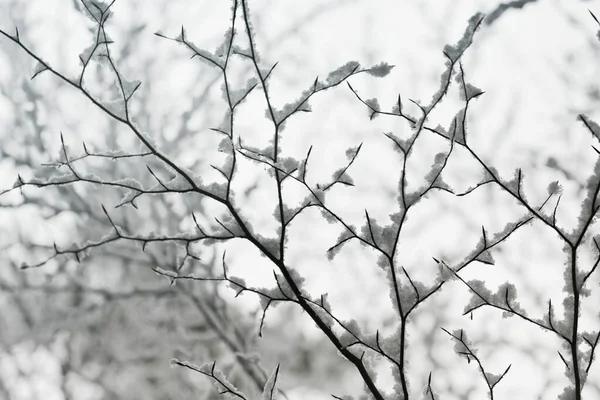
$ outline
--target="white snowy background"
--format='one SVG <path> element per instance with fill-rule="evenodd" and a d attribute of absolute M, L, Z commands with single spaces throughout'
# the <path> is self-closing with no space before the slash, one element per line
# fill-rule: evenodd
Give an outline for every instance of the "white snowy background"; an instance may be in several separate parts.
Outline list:
<path fill-rule="evenodd" d="M 600 45 L 589 9 L 600 15 L 600 1 L 542 0 L 505 13 L 490 25 L 483 25 L 462 61 L 468 81 L 486 92 L 470 106 L 468 125 L 472 147 L 508 181 L 517 167 L 524 169 L 524 191 L 532 205 L 544 201 L 549 183 L 558 179 L 565 189 L 556 215 L 561 226 L 575 228 L 584 186 L 597 157 L 591 146 L 595 140 L 576 117 L 581 113 L 600 121 Z M 348 81 L 364 99 L 377 97 L 383 110 L 391 110 L 400 94 L 409 113 L 418 116 L 418 109 L 408 99 L 429 102 L 444 69 L 443 46 L 458 42 L 471 15 L 496 9 L 499 1 L 405 0 L 360 1 L 254 0 L 250 2 L 258 49 L 265 67 L 278 62 L 270 82 L 270 94 L 277 109 L 297 99 L 315 80 L 351 60 L 368 68 L 383 61 L 396 66 L 385 79 L 362 74 Z M 108 30 L 118 49 L 114 55 L 126 77 L 144 80 L 133 102 L 133 114 L 143 108 L 144 119 L 136 123 L 161 145 L 170 146 L 174 140 L 185 140 L 184 149 L 169 155 L 183 165 L 209 171 L 220 139 L 208 129 L 220 124 L 225 110 L 218 72 L 194 58 L 181 46 L 152 34 L 157 31 L 174 38 L 184 25 L 188 37 L 200 48 L 212 50 L 220 43 L 229 23 L 229 1 L 116 0 Z M 454 353 L 452 340 L 440 329 L 465 329 L 489 371 L 499 373 L 512 363 L 511 370 L 495 390 L 497 398 L 554 399 L 568 383 L 556 351 L 561 345 L 552 335 L 515 318 L 502 319 L 500 311 L 481 309 L 470 317 L 461 315 L 470 296 L 465 286 L 454 281 L 417 310 L 409 328 L 409 373 L 413 395 L 418 398 L 432 370 L 433 384 L 443 399 L 481 399 L 486 397 L 485 385 L 473 363 L 469 364 Z M 345 150 L 363 143 L 361 152 L 349 173 L 356 186 L 333 189 L 326 203 L 352 224 L 363 226 L 365 209 L 384 226 L 397 208 L 395 201 L 401 159 L 382 132 L 406 135 L 411 128 L 399 118 L 380 116 L 370 121 L 367 109 L 344 84 L 312 98 L 312 111 L 289 119 L 281 142 L 284 154 L 302 159 L 311 144 L 313 148 L 308 180 L 324 183 L 345 161 Z M 50 151 L 38 155 L 41 164 L 59 155 L 61 133 L 72 150 L 81 153 L 81 143 L 106 149 L 103 131 L 117 132 L 115 147 L 138 149 L 138 144 L 127 129 L 109 124 L 109 118 L 78 93 L 45 72 L 29 83 L 35 62 L 6 38 L 0 38 L 0 148 L 12 154 L 27 152 L 19 138 L 38 133 Z M 340 226 L 328 224 L 318 212 L 309 211 L 290 228 L 287 262 L 308 281 L 306 288 L 311 294 L 329 293 L 333 310 L 342 319 L 356 319 L 365 331 L 392 333 L 395 322 L 383 273 L 376 265 L 376 254 L 351 241 L 332 262 L 324 254 L 341 232 Z M 511 197 L 491 185 L 462 198 L 435 191 L 412 210 L 400 239 L 399 262 L 416 280 L 432 283 L 438 268 L 432 257 L 456 264 L 476 246 L 483 224 L 489 233 L 497 232 L 526 213 Z M 473 264 L 464 270 L 464 279 L 484 279 L 492 290 L 505 281 L 516 284 L 520 304 L 534 317 L 542 318 L 550 298 L 561 316 L 564 253 L 557 237 L 541 223 L 535 223 L 520 229 L 493 252 L 496 265 Z M 68 0 L 0 0 L 0 28 L 11 33 L 18 24 L 21 40 L 63 74 L 76 77 L 80 69 L 78 56 L 91 42 L 88 22 Z M 279 335 L 268 329 L 259 346 L 280 349 L 266 364 L 270 369 L 281 362 L 282 385 L 290 399 L 328 399 L 333 394 L 359 394 L 363 387 L 358 375 L 329 349 L 332 360 L 317 380 L 302 382 L 286 377 L 286 362 L 296 356 L 286 353 L 286 330 L 301 330 L 304 336 L 318 340 L 321 334 L 303 312 L 288 305 L 269 310 L 265 325 L 278 328 Z M 65 246 L 78 239 L 75 218 L 67 213 L 46 220 L 36 207 L 0 208 L 0 269 L 8 258 L 34 263 L 41 259 L 18 244 L 24 236 L 40 244 Z M 262 167 L 248 163 L 236 176 L 240 192 L 257 184 L 241 205 L 257 232 L 275 233 L 274 192 Z M 35 380 L 11 388 L 15 399 L 62 399 L 52 355 L 22 342 L 18 355 L 22 368 L 36 369 Z M 246 243 L 238 241 L 225 245 L 231 273 L 258 287 L 273 285 L 272 266 Z M 245 142 L 263 148 L 272 135 L 261 91 L 255 91 L 241 107 L 235 123 Z M 465 190 L 480 181 L 483 172 L 464 150 L 457 149 L 443 179 L 457 191 Z M 445 142 L 429 136 L 420 143 L 419 156 L 409 164 L 409 187 L 417 188 Z M 447 99 L 431 116 L 427 125 L 447 127 L 461 106 L 455 84 Z M 33 174 L 5 156 L 0 160 L 0 189 L 11 188 L 19 172 L 28 179 Z M 585 329 L 598 329 L 599 279 L 596 274 L 583 316 Z M 258 307 L 257 296 L 246 293 L 233 300 L 234 292 L 222 290 L 235 306 L 249 313 Z M 600 396 L 600 366 L 592 367 L 585 394 L 590 399 Z M 16 125 L 15 114 L 38 109 L 37 125 Z M 240 88 L 251 74 L 250 66 L 239 62 L 232 83 Z M 382 367 L 379 377 L 382 387 L 391 389 L 391 374 Z M 95 207 L 118 200 L 89 195 Z M 52 264 L 26 273 L 50 275 L 56 266 Z M 1 373 L 11 377 L 14 365 L 0 360 Z M 2 338 L 25 336 L 17 324 Z M 2 197 L 2 204 L 18 203 L 17 192 Z M 99 271 L 94 280 L 101 287 L 111 287 Z M 327 373 L 338 364 L 342 373 L 330 380 Z M 219 212 L 209 201 L 202 201 L 205 212 Z M 210 386 L 208 377 L 192 377 L 201 386 Z M 181 221 L 181 230 L 194 227 L 190 217 Z M 582 253 L 582 262 L 593 263 L 591 253 Z M 27 87 L 35 88 L 35 99 L 28 101 Z M 84 390 L 77 399 L 96 398 Z M 136 210 L 121 207 L 114 216 Z M 213 361 L 189 358 L 195 364 Z M 183 200 L 173 199 L 173 208 Z M 15 307 L 8 301 L 1 307 Z"/>

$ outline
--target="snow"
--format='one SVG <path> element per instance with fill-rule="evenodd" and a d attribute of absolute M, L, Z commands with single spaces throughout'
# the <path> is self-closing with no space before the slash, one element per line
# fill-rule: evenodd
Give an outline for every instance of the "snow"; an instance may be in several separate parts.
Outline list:
<path fill-rule="evenodd" d="M 292 157 L 281 157 L 283 158 L 279 158 L 278 163 L 277 161 L 276 166 L 280 169 L 289 173 L 290 172 L 299 167 L 300 161 Z"/>
<path fill-rule="evenodd" d="M 585 188 L 586 196 L 581 204 L 581 208 L 577 226 L 570 235 L 571 240 L 576 240 L 577 236 L 581 234 L 588 224 L 588 220 L 596 218 L 598 207 L 598 202 L 596 196 L 596 189 L 600 183 L 600 156 L 597 160 L 592 173 L 587 180 Z M 594 211 L 591 207 L 595 207 Z"/>
<path fill-rule="evenodd" d="M 142 131 L 139 131 L 139 135 L 140 134 L 142 139 L 146 141 L 151 147 L 151 148 L 146 145 L 147 144 L 142 143 L 142 151 L 152 150 L 157 148 L 159 146 L 158 145 L 155 139 L 147 133 Z"/>
<path fill-rule="evenodd" d="M 261 400 L 275 400 L 275 393 L 277 392 L 276 385 L 279 372 L 279 364 L 273 370 L 270 375 L 265 384 L 261 398 Z"/>
<path fill-rule="evenodd" d="M 190 183 L 185 179 L 183 175 L 179 174 L 177 174 L 175 178 L 166 183 L 165 185 L 169 190 L 176 191 L 184 191 L 192 189 L 192 187 Z"/>
<path fill-rule="evenodd" d="M 330 85 L 338 84 L 344 79 L 351 74 L 361 66 L 357 61 L 349 61 L 344 65 L 329 73 L 326 79 L 327 84 Z M 320 81 L 317 87 L 323 87 L 324 85 Z"/>
<path fill-rule="evenodd" d="M 154 269 L 156 273 L 160 275 L 167 276 L 174 278 L 176 278 L 179 276 L 176 271 L 166 270 L 159 267 L 155 267 Z"/>
<path fill-rule="evenodd" d="M 116 99 L 114 100 L 104 101 L 100 101 L 101 105 L 107 110 L 119 118 L 124 119 L 126 118 L 125 107 L 124 103 L 122 99 Z"/>
<path fill-rule="evenodd" d="M 142 82 L 139 80 L 129 80 L 121 78 L 121 84 L 123 92 L 125 99 L 129 100 L 129 99 L 137 89 L 138 89 Z"/>
<path fill-rule="evenodd" d="M 48 70 L 48 67 L 42 63 L 40 62 L 38 62 L 34 68 L 32 78 L 38 75 L 42 72 Z"/>
<path fill-rule="evenodd" d="M 204 187 L 203 188 L 210 193 L 224 200 L 227 196 L 227 184 L 225 183 L 218 183 L 214 182 Z"/>
<path fill-rule="evenodd" d="M 331 261 L 340 253 L 344 245 L 350 240 L 347 240 L 351 238 L 354 236 L 350 231 L 346 230 L 341 233 L 337 239 L 335 244 L 341 243 L 343 243 L 339 245 L 334 247 L 329 250 L 328 250 L 326 255 L 328 260 Z"/>
<path fill-rule="evenodd" d="M 561 184 L 557 181 L 553 181 L 548 185 L 547 190 L 548 194 L 558 194 L 562 193 L 563 189 Z"/>
<path fill-rule="evenodd" d="M 113 182 L 113 183 L 141 190 L 143 190 L 143 186 L 140 182 L 133 178 L 126 178 L 114 181 Z"/>
<path fill-rule="evenodd" d="M 178 36 L 173 39 L 179 42 L 187 48 L 191 49 L 195 54 L 198 59 L 205 64 L 212 67 L 217 66 L 224 69 L 224 61 L 218 56 L 208 51 L 201 49 L 191 41 L 187 36 L 186 31 L 183 26 Z"/>
<path fill-rule="evenodd" d="M 228 138 L 224 138 L 219 142 L 218 149 L 219 152 L 231 153 L 232 152 L 234 147 L 231 139 L 227 137 Z"/>
<path fill-rule="evenodd" d="M 81 0 L 84 6 L 84 13 L 94 22 L 100 22 L 103 14 L 106 10 L 108 6 L 103 0 Z M 104 17 L 106 18 L 106 14 Z"/>
<path fill-rule="evenodd" d="M 80 53 L 79 58 L 83 65 L 87 65 L 91 59 L 96 48 L 96 44 L 92 43 L 91 45 L 86 48 Z"/>
<path fill-rule="evenodd" d="M 224 132 L 228 135 L 231 135 L 232 117 L 232 115 L 231 110 L 228 109 L 225 113 L 225 114 L 221 122 L 217 128 L 220 131 Z"/>
<path fill-rule="evenodd" d="M 449 58 L 454 62 L 459 59 L 467 48 L 472 43 L 473 37 L 475 33 L 479 27 L 483 19 L 484 15 L 481 13 L 477 13 L 471 17 L 468 22 L 468 25 L 462 37 L 456 45 L 447 45 L 444 47 L 444 51 Z"/>
<path fill-rule="evenodd" d="M 582 114 L 581 113 L 580 118 L 581 120 L 589 131 L 594 136 L 599 140 L 600 140 L 600 126 L 594 121 L 588 117 Z"/>
<path fill-rule="evenodd" d="M 370 98 L 372 99 L 367 99 L 366 98 L 365 103 L 369 108 L 370 106 L 369 114 L 371 117 L 371 119 L 377 116 L 378 114 L 373 111 L 379 111 L 381 110 L 380 105 L 377 98 Z"/>
<path fill-rule="evenodd" d="M 480 280 L 471 280 L 467 282 L 469 285 L 477 294 L 473 293 L 471 298 L 469 302 L 465 305 L 464 310 L 465 313 L 481 305 L 486 304 L 486 300 L 493 298 L 493 293 L 485 286 L 485 282 Z"/>
<path fill-rule="evenodd" d="M 231 27 L 226 30 L 222 43 L 215 49 L 214 54 L 218 57 L 220 58 L 225 57 L 228 51 L 231 40 L 233 33 L 233 31 Z"/>
<path fill-rule="evenodd" d="M 350 160 L 354 158 L 360 147 L 361 146 L 355 146 L 357 147 L 352 147 L 347 149 L 345 152 L 345 154 L 348 160 Z"/>
<path fill-rule="evenodd" d="M 394 67 L 393 65 L 388 65 L 386 62 L 382 62 L 370 68 L 367 72 L 371 75 L 377 77 L 383 77 L 387 76 Z"/>
<path fill-rule="evenodd" d="M 475 258 L 475 260 L 482 262 L 482 263 L 491 265 L 495 264 L 495 261 L 490 251 L 489 250 L 485 250 L 485 251 Z"/>
<path fill-rule="evenodd" d="M 54 175 L 48 178 L 42 178 L 34 177 L 27 181 L 25 181 L 26 184 L 35 185 L 58 185 L 68 183 L 75 182 L 78 178 L 69 171 L 68 173 L 59 175 Z M 17 187 L 18 179 L 14 187 Z"/>
<path fill-rule="evenodd" d="M 244 87 L 236 90 L 229 89 L 229 93 L 227 93 L 227 88 L 224 82 L 221 86 L 222 97 L 226 102 L 230 102 L 231 106 L 237 106 L 242 100 L 247 98 L 247 94 L 255 87 L 258 85 L 258 79 L 254 77 L 248 79 Z"/>
<path fill-rule="evenodd" d="M 302 92 L 301 96 L 293 102 L 285 104 L 282 109 L 278 110 L 274 110 L 274 116 L 275 120 L 274 122 L 278 124 L 296 112 L 301 111 L 307 112 L 311 111 L 311 108 L 307 101 L 307 99 L 313 94 L 312 88 Z M 270 119 L 270 114 L 268 114 L 268 115 Z"/>
<path fill-rule="evenodd" d="M 174 357 L 170 362 L 171 367 L 182 366 L 201 373 L 211 378 L 213 383 L 219 392 L 227 391 L 226 396 L 230 398 L 245 399 L 247 398 L 239 389 L 229 382 L 221 370 L 218 369 L 215 362 L 202 364 L 203 365 L 198 366 L 187 361 L 182 361 Z"/>

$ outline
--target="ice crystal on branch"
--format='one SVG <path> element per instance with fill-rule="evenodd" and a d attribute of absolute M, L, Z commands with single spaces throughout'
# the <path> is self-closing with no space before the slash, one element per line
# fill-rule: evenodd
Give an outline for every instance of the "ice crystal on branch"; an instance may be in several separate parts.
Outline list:
<path fill-rule="evenodd" d="M 38 62 L 35 67 L 33 71 L 33 74 L 31 78 L 32 80 L 41 73 L 49 69 L 47 65 L 45 63 L 39 62 Z"/>
<path fill-rule="evenodd" d="M 494 374 L 487 372 L 485 373 L 485 377 L 489 385 L 494 386 L 500 380 L 501 376 L 501 375 Z"/>
<path fill-rule="evenodd" d="M 80 61 L 83 65 L 87 65 L 90 61 L 97 47 L 98 46 L 94 43 L 93 43 L 82 51 L 82 52 L 79 56 Z"/>
<path fill-rule="evenodd" d="M 600 125 L 599 125 L 594 121 L 588 117 L 580 113 L 579 117 L 586 127 L 590 132 L 596 139 L 600 140 Z"/>
<path fill-rule="evenodd" d="M 485 264 L 494 265 L 495 261 L 490 251 L 489 250 L 485 250 L 479 255 L 474 259 Z"/>
<path fill-rule="evenodd" d="M 575 389 L 570 386 L 565 388 L 561 394 L 559 395 L 558 400 L 577 400 Z"/>
<path fill-rule="evenodd" d="M 233 150 L 234 146 L 232 140 L 229 138 L 223 138 L 219 143 L 218 147 L 218 151 L 220 152 L 231 153 Z"/>
<path fill-rule="evenodd" d="M 365 104 L 369 107 L 370 111 L 370 119 L 372 119 L 376 117 L 381 109 L 377 98 L 373 98 L 371 99 L 367 99 L 365 100 Z"/>
<path fill-rule="evenodd" d="M 261 400 L 275 400 L 275 393 L 277 392 L 276 385 L 279 373 L 279 365 L 278 364 L 274 370 L 271 373 L 265 384 L 261 398 Z"/>
<path fill-rule="evenodd" d="M 458 355 L 466 358 L 470 363 L 471 359 L 471 354 L 476 355 L 478 350 L 472 349 L 472 345 L 471 341 L 467 338 L 467 334 L 462 330 L 455 330 L 452 332 L 452 336 L 455 342 L 454 346 L 454 350 Z"/>
<path fill-rule="evenodd" d="M 108 4 L 103 0 L 81 0 L 83 6 L 84 12 L 88 18 L 97 23 L 101 23 L 106 19 L 107 15 Z"/>
<path fill-rule="evenodd" d="M 235 90 L 229 88 L 223 83 L 221 87 L 222 93 L 222 97 L 225 101 L 230 103 L 232 106 L 236 106 L 242 103 L 242 101 L 246 99 L 249 93 L 255 88 L 258 83 L 258 81 L 255 77 L 251 77 L 246 83 L 245 87 Z"/>
<path fill-rule="evenodd" d="M 247 397 L 227 379 L 222 371 L 216 368 L 216 362 L 202 364 L 199 366 L 185 361 L 181 361 L 175 358 L 170 360 L 170 365 L 173 367 L 178 366 L 185 367 L 193 371 L 198 372 L 211 378 L 212 382 L 219 392 L 231 399 L 246 399 Z"/>
<path fill-rule="evenodd" d="M 164 276 L 170 277 L 172 278 L 176 278 L 179 276 L 177 272 L 170 270 L 166 270 L 160 267 L 154 267 L 154 271 L 158 274 Z"/>
<path fill-rule="evenodd" d="M 464 52 L 471 44 L 475 33 L 480 26 L 484 16 L 482 13 L 477 13 L 469 19 L 467 28 L 464 33 L 463 36 L 456 45 L 446 45 L 444 48 L 444 53 L 454 62 L 460 58 Z"/>
<path fill-rule="evenodd" d="M 562 193 L 563 189 L 561 184 L 557 181 L 553 181 L 548 185 L 547 190 L 548 194 L 558 194 Z"/>
<path fill-rule="evenodd" d="M 214 53 L 217 57 L 221 58 L 226 56 L 226 55 L 229 50 L 229 45 L 231 44 L 233 35 L 234 33 L 232 29 L 233 28 L 228 28 L 224 34 L 224 38 L 220 45 L 215 49 Z"/>
<path fill-rule="evenodd" d="M 367 72 L 369 74 L 376 77 L 383 77 L 387 76 L 394 67 L 394 65 L 389 65 L 385 62 L 381 62 L 381 63 L 374 66 L 370 68 Z"/>
<path fill-rule="evenodd" d="M 460 95 L 460 99 L 464 101 L 468 101 L 481 95 L 484 93 L 481 89 L 467 82 L 459 91 Z M 461 84 L 464 77 L 462 73 L 458 73 L 455 78 L 458 83 Z"/>
<path fill-rule="evenodd" d="M 224 66 L 224 62 L 221 57 L 208 51 L 202 49 L 195 45 L 187 36 L 187 32 L 182 25 L 179 35 L 173 39 L 193 51 L 193 57 L 197 57 L 205 64 L 209 66 L 215 67 L 216 66 L 223 70 Z M 159 36 L 164 36 L 159 32 L 155 33 Z"/>
<path fill-rule="evenodd" d="M 137 80 L 132 80 L 132 81 L 122 78 L 121 79 L 120 83 L 123 93 L 123 97 L 124 97 L 126 101 L 130 99 L 135 92 L 140 87 L 141 83 L 141 81 Z"/>
<path fill-rule="evenodd" d="M 276 166 L 277 168 L 287 173 L 291 173 L 291 172 L 299 167 L 300 161 L 292 157 L 282 157 L 277 161 Z"/>
<path fill-rule="evenodd" d="M 312 94 L 312 90 L 305 90 L 298 99 L 293 102 L 285 104 L 281 110 L 274 110 L 275 123 L 279 123 L 298 111 L 307 112 L 313 111 L 308 103 L 308 99 Z M 270 118 L 270 114 L 266 115 Z"/>
<path fill-rule="evenodd" d="M 344 65 L 333 71 L 329 73 L 326 79 L 326 83 L 329 85 L 335 85 L 341 82 L 353 73 L 360 68 L 360 64 L 355 61 L 349 61 Z M 325 86 L 321 83 L 320 82 L 318 86 Z"/>
<path fill-rule="evenodd" d="M 484 281 L 478 280 L 471 280 L 467 282 L 469 286 L 473 292 L 473 294 L 469 302 L 465 305 L 464 312 L 466 313 L 478 308 L 483 305 L 487 304 L 489 300 L 493 297 L 493 293 L 487 288 Z"/>
<path fill-rule="evenodd" d="M 589 177 L 586 183 L 585 190 L 586 197 L 584 199 L 582 203 L 577 225 L 572 234 L 571 235 L 572 239 L 576 240 L 576 237 L 581 234 L 586 227 L 590 225 L 592 221 L 597 217 L 598 205 L 598 200 L 597 196 L 600 183 L 600 157 L 598 157 L 592 173 Z"/>
<path fill-rule="evenodd" d="M 119 118 L 124 119 L 126 118 L 126 112 L 124 103 L 122 99 L 116 99 L 112 100 L 106 101 L 101 101 L 101 105 L 110 113 L 114 115 Z"/>

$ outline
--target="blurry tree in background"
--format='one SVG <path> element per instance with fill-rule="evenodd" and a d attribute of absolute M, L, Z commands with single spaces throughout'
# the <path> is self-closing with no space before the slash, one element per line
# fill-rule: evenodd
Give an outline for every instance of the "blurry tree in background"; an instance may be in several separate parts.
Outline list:
<path fill-rule="evenodd" d="M 61 235 L 87 240 L 110 227 L 99 204 L 119 201 L 119 194 L 89 186 L 73 192 L 57 186 L 55 195 L 24 192 L 17 201 L 2 205 L 5 210 L 26 223 L 2 224 L 3 246 L 1 292 L 6 305 L 2 312 L 4 361 L 3 397 L 34 398 L 37 392 L 46 399 L 49 393 L 42 388 L 59 378 L 65 381 L 58 389 L 68 396 L 75 388 L 111 398 L 198 398 L 198 388 L 190 384 L 186 376 L 171 371 L 165 360 L 179 354 L 195 354 L 231 364 L 234 380 L 262 387 L 266 378 L 258 363 L 234 355 L 248 353 L 255 343 L 254 320 L 230 307 L 214 285 L 195 293 L 173 290 L 157 280 L 150 267 L 158 265 L 176 265 L 176 253 L 171 246 L 153 245 L 143 254 L 129 242 L 116 243 L 84 261 L 85 269 L 69 260 L 57 260 L 45 269 L 23 275 L 17 262 L 25 252 L 39 257 L 49 250 L 47 233 L 54 225 L 59 231 L 53 240 L 60 240 Z M 45 163 L 55 154 L 56 136 L 48 130 L 48 115 L 63 113 L 64 104 L 57 102 L 42 103 L 43 89 L 29 84 L 27 78 L 19 76 L 17 64 L 13 62 L 14 69 L 4 71 L 15 76 L 3 81 L 7 115 L 14 129 L 3 132 L 1 154 L 4 171 L 15 170 L 25 174 Z M 173 153 L 183 153 L 194 136 L 187 122 L 192 118 L 200 118 L 211 110 L 210 90 L 218 81 L 218 75 L 203 80 L 199 74 L 193 98 L 184 110 L 157 118 L 147 101 L 138 102 L 138 119 L 160 131 L 169 130 L 176 133 L 159 138 L 163 150 Z M 129 226 L 152 230 L 177 231 L 184 216 L 193 211 L 200 218 L 204 218 L 201 202 L 183 203 L 176 198 L 156 198 L 150 205 L 123 222 Z M 144 173 L 127 157 L 100 157 L 114 162 L 93 163 L 94 146 L 111 149 L 120 148 L 127 140 L 119 139 L 118 123 L 109 120 L 102 133 L 86 140 L 94 170 L 104 176 L 137 178 L 144 183 Z M 148 73 L 156 67 L 147 56 L 132 44 L 149 29 L 142 24 L 124 27 L 121 33 L 131 40 L 112 46 L 121 61 L 139 64 L 136 73 Z M 15 2 L 7 6 L 26 38 L 30 32 L 18 16 L 36 10 L 31 3 Z M 312 352 L 311 346 L 299 337 L 293 343 L 298 354 Z M 26 366 L 19 369 L 20 364 L 31 364 L 30 345 L 35 347 L 40 359 L 38 367 Z M 99 85 L 110 81 L 110 76 L 100 69 L 94 77 Z M 213 254 L 208 254 L 202 264 L 208 269 L 218 267 Z M 49 353 L 54 353 L 61 365 L 60 371 L 52 370 Z M 65 48 L 58 46 L 56 55 L 64 59 L 70 58 Z M 52 88 L 55 98 L 61 97 L 64 88 L 59 85 Z M 97 29 L 91 22 L 85 29 L 90 39 Z M 6 65 L 10 65 L 15 48 L 7 48 Z M 35 25 L 46 18 L 42 14 L 28 24 Z M 84 11 L 82 3 L 73 2 L 76 10 Z M 50 5 L 44 4 L 36 8 L 42 11 Z M 17 355 L 23 350 L 28 355 L 24 358 Z M 147 160 L 151 169 L 156 161 Z M 96 196 L 99 202 L 88 202 Z"/>
<path fill-rule="evenodd" d="M 401 92 L 386 111 L 374 79 L 388 76 L 394 67 L 383 62 L 365 67 L 349 61 L 322 78 L 309 77 L 311 59 L 298 54 L 293 74 L 271 58 L 278 54 L 295 54 L 302 31 L 317 15 L 344 8 L 333 1 L 285 26 L 272 45 L 263 45 L 260 29 L 272 29 L 269 1 L 260 8 L 243 0 L 185 13 L 190 22 L 173 34 L 158 32 L 149 45 L 147 23 L 120 21 L 119 15 L 144 14 L 151 7 L 83 0 L 62 17 L 82 33 L 82 43 L 49 42 L 42 50 L 29 45 L 28 33 L 40 27 L 35 20 L 12 32 L 0 31 L 11 45 L 1 62 L 15 66 L 2 77 L 7 130 L 0 146 L 2 182 L 18 175 L 14 188 L 2 192 L 2 216 L 19 218 L 1 227 L 3 249 L 0 274 L 2 351 L 0 393 L 8 399 L 35 398 L 135 398 L 177 399 L 194 398 L 318 398 L 302 385 L 342 398 L 399 398 L 471 398 L 515 396 L 529 382 L 534 390 L 580 400 L 582 393 L 599 394 L 597 383 L 587 380 L 598 340 L 597 307 L 584 308 L 593 302 L 598 241 L 593 235 L 599 177 L 597 163 L 591 178 L 571 177 L 562 162 L 549 157 L 548 166 L 575 182 L 529 184 L 519 167 L 511 178 L 481 146 L 495 142 L 480 133 L 471 116 L 483 91 L 469 83 L 469 63 L 461 63 L 478 29 L 485 34 L 505 13 L 537 2 L 529 0 L 501 4 L 487 14 L 474 14 L 457 44 L 443 47 L 445 66 L 429 65 L 424 73 L 438 72 L 432 101 L 412 101 Z M 523 275 L 500 276 L 471 264 L 494 264 L 494 259 L 526 265 L 527 259 L 510 260 L 511 244 L 532 236 L 552 241 L 559 287 L 539 279 L 549 271 Z M 392 122 L 382 135 L 361 136 L 350 121 L 391 118 L 403 121 L 403 127 Z M 557 387 L 518 380 L 531 364 L 545 372 L 540 381 L 567 375 Z M 565 197 L 584 197 L 583 210 L 572 232 L 561 226 L 580 212 L 564 211 Z M 526 352 L 529 345 L 509 332 L 528 337 L 545 337 L 547 360 Z M 22 80 L 19 51 L 36 60 L 32 83 Z M 225 33 L 207 30 L 201 19 L 228 19 L 231 25 Z M 600 129 L 590 116 L 580 115 L 585 130 L 600 138 Z M 493 342 L 510 352 L 482 353 Z M 497 322 L 497 310 L 520 318 Z M 450 340 L 466 365 L 448 354 Z M 538 293 L 536 279 L 557 293 Z M 160 18 L 178 10 L 176 5 L 162 8 Z M 19 17 L 23 2 L 6 6 Z M 365 117 L 346 115 L 360 104 Z M 490 191 L 503 200 L 484 203 Z M 287 80 L 305 90 L 283 89 Z M 79 60 L 73 60 L 71 46 L 79 46 Z M 180 61 L 183 53 L 202 63 Z M 59 120 L 61 134 L 48 130 Z M 460 222 L 446 220 L 449 209 Z M 442 240 L 432 240 L 431 232 L 441 233 Z M 306 330 L 307 317 L 315 324 Z M 184 50 L 173 51 L 173 41 Z"/>

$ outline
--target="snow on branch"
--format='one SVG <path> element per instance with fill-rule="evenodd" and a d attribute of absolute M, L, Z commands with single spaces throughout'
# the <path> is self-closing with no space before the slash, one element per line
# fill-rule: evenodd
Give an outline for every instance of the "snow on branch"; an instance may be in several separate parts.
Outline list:
<path fill-rule="evenodd" d="M 507 11 L 511 9 L 521 9 L 529 3 L 533 3 L 538 0 L 514 0 L 501 3 L 494 9 L 488 13 L 485 19 L 485 25 L 491 25 L 498 19 Z"/>
<path fill-rule="evenodd" d="M 216 368 L 216 361 L 198 366 L 187 361 L 181 361 L 176 358 L 170 359 L 170 365 L 173 367 L 178 366 L 183 367 L 206 376 L 210 378 L 220 394 L 225 395 L 231 399 L 235 399 L 250 400 L 239 389 L 229 382 L 222 371 Z"/>
<path fill-rule="evenodd" d="M 444 52 L 447 57 L 454 63 L 460 58 L 468 47 L 473 43 L 473 39 L 474 35 L 479 28 L 484 18 L 484 14 L 480 13 L 476 13 L 469 19 L 467 27 L 464 33 L 462 38 L 458 41 L 456 45 L 446 45 L 444 48 Z"/>
<path fill-rule="evenodd" d="M 589 11 L 592 17 L 599 26 L 600 26 L 600 22 L 593 12 L 591 11 Z M 600 41 L 600 28 L 597 32 L 596 36 L 599 41 Z"/>
<path fill-rule="evenodd" d="M 280 365 L 278 364 L 273 370 L 267 380 L 262 393 L 261 400 L 276 400 L 275 395 L 278 391 L 276 387 L 277 381 L 279 375 Z"/>
<path fill-rule="evenodd" d="M 494 397 L 494 388 L 506 375 L 512 366 L 510 365 L 506 368 L 503 373 L 497 375 L 486 371 L 481 360 L 477 354 L 477 350 L 473 346 L 462 329 L 453 331 L 452 333 L 444 328 L 440 328 L 445 332 L 455 341 L 454 349 L 457 354 L 465 358 L 469 363 L 473 360 L 475 361 L 488 389 L 488 395 L 492 400 Z"/>
<path fill-rule="evenodd" d="M 94 22 L 99 24 L 103 24 L 109 16 L 109 9 L 115 2 L 108 4 L 103 0 L 81 0 L 84 10 L 84 14 L 90 19 Z"/>
<path fill-rule="evenodd" d="M 299 112 L 312 112 L 311 108 L 308 102 L 311 97 L 316 93 L 330 89 L 348 80 L 348 78 L 361 73 L 367 73 L 374 76 L 383 77 L 387 75 L 393 67 L 383 62 L 369 69 L 360 69 L 360 64 L 355 61 L 351 61 L 338 68 L 330 72 L 327 76 L 325 82 L 319 81 L 318 76 L 311 86 L 302 92 L 298 99 L 290 103 L 285 104 L 280 110 L 273 109 L 274 124 L 281 125 L 291 116 Z M 371 104 L 375 107 L 379 108 L 376 100 L 371 100 Z M 272 117 L 267 109 L 267 117 Z"/>

